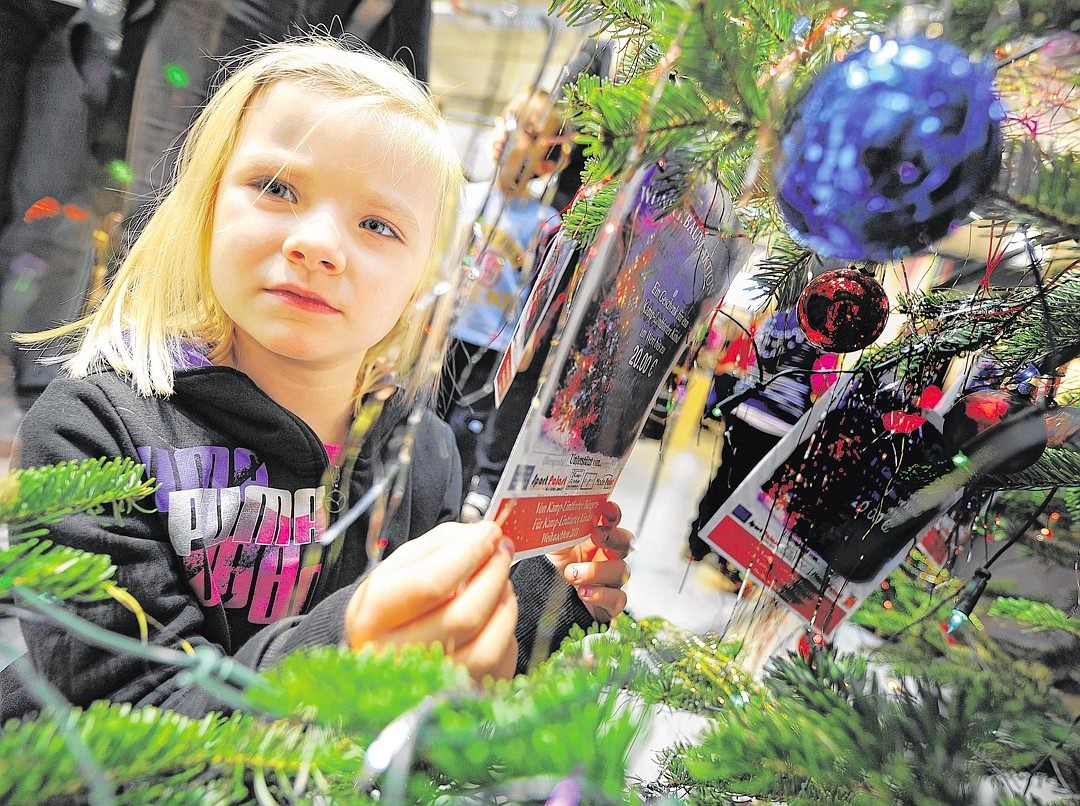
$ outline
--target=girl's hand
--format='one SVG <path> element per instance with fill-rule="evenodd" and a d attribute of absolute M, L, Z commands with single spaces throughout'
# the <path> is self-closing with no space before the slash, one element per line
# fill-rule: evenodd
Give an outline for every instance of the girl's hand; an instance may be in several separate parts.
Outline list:
<path fill-rule="evenodd" d="M 482 522 L 473 524 L 445 523 L 398 548 L 368 576 L 355 592 L 346 611 L 344 637 L 350 647 L 440 643 L 449 657 L 466 666 L 476 681 L 485 677 L 512 678 L 518 653 L 515 634 L 518 606 L 508 575 L 514 547 L 494 522 Z"/>
<path fill-rule="evenodd" d="M 617 526 L 621 519 L 621 511 L 617 505 L 609 501 L 602 505 L 599 522 L 589 540 L 565 550 L 548 553 L 548 558 L 576 590 L 579 597 L 593 617 L 600 623 L 609 622 L 625 609 L 627 598 L 622 588 L 630 578 L 630 571 L 625 559 L 631 549 L 632 533 Z"/>

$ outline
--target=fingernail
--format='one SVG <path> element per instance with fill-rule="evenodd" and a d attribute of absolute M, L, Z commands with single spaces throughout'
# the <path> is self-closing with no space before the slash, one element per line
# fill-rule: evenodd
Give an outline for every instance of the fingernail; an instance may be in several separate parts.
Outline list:
<path fill-rule="evenodd" d="M 515 548 L 513 541 L 508 538 L 504 537 L 499 542 L 499 549 L 511 556 L 513 556 Z"/>
<path fill-rule="evenodd" d="M 583 600 L 587 598 L 590 594 L 591 590 L 590 588 L 582 588 L 580 592 L 579 597 Z"/>
<path fill-rule="evenodd" d="M 574 564 L 571 568 L 571 572 L 572 580 L 576 582 L 579 578 L 580 574 L 580 568 Z"/>

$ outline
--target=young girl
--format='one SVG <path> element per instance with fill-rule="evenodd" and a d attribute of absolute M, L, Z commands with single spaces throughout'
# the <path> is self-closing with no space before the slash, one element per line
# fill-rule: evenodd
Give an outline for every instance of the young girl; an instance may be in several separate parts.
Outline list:
<path fill-rule="evenodd" d="M 527 662 L 535 643 L 546 653 L 572 624 L 607 619 L 623 610 L 629 532 L 618 528 L 614 506 L 589 543 L 511 568 L 512 549 L 495 523 L 449 524 L 460 502 L 460 470 L 451 432 L 430 414 L 421 420 L 402 501 L 383 528 L 391 556 L 364 579 L 367 521 L 361 517 L 333 547 L 320 546 L 327 491 L 321 483 L 383 358 L 392 357 L 401 386 L 368 436 L 351 477 L 339 480 L 355 502 L 391 457 L 390 436 L 416 400 L 423 377 L 413 366 L 424 333 L 408 307 L 428 290 L 443 205 L 460 190 L 463 174 L 452 142 L 431 101 L 405 72 L 384 60 L 325 41 L 303 41 L 262 48 L 227 80 L 199 116 L 181 153 L 174 184 L 125 260 L 100 308 L 86 319 L 37 338 L 75 337 L 66 377 L 53 383 L 26 416 L 19 435 L 18 463 L 25 467 L 99 456 L 126 456 L 142 461 L 160 486 L 147 511 L 110 524 L 86 515 L 72 516 L 53 531 L 56 542 L 112 556 L 118 584 L 129 591 L 158 626 L 150 640 L 171 647 L 212 645 L 254 669 L 265 668 L 293 650 L 318 644 L 377 645 L 438 641 L 475 676 L 508 676 Z M 218 705 L 199 688 L 179 686 L 176 670 L 98 649 L 46 621 L 22 623 L 33 664 L 75 705 L 101 699 L 158 705 L 196 716 Z M 137 617 L 116 602 L 80 607 L 80 614 L 115 632 L 138 636 Z M 537 624 L 553 598 L 559 606 L 554 629 L 538 637 Z"/>

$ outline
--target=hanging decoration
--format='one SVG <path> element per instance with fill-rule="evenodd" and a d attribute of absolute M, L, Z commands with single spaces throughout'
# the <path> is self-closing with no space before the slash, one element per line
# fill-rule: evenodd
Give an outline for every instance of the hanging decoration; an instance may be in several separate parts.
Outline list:
<path fill-rule="evenodd" d="M 898 40 L 872 36 L 867 47 L 824 69 L 790 112 L 783 131 L 780 160 L 776 172 L 779 207 L 798 238 L 820 253 L 842 259 L 884 262 L 921 249 L 945 235 L 953 224 L 962 220 L 991 185 L 1001 164 L 1003 111 L 992 90 L 993 69 L 971 61 L 965 52 L 948 41 L 914 38 Z"/>
<path fill-rule="evenodd" d="M 1041 410 L 1017 393 L 999 389 L 986 389 L 973 392 L 959 399 L 944 417 L 943 436 L 948 447 L 958 457 L 980 456 L 978 472 L 993 474 L 1001 472 L 1013 473 L 1031 467 L 1042 455 L 1048 443 L 1048 431 L 1046 419 Z"/>
<path fill-rule="evenodd" d="M 873 343 L 884 329 L 890 308 L 888 299 L 880 284 L 873 275 L 850 268 L 827 272 L 812 280 L 800 296 L 797 307 L 798 320 L 808 340 L 822 350 L 841 353 L 863 349 Z"/>

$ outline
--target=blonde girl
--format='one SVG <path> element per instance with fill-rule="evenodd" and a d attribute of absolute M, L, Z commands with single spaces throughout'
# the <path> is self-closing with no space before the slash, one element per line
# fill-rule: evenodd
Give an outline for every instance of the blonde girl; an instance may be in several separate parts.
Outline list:
<path fill-rule="evenodd" d="M 333 492 L 321 484 L 378 369 L 390 358 L 401 386 L 370 433 L 351 476 L 335 481 L 356 501 L 395 449 L 392 436 L 423 383 L 415 359 L 424 334 L 409 306 L 429 290 L 440 223 L 462 186 L 461 165 L 445 126 L 423 89 L 394 64 L 328 40 L 307 39 L 257 49 L 225 80 L 196 121 L 182 149 L 174 182 L 125 260 L 100 307 L 83 320 L 31 338 L 72 340 L 66 378 L 55 380 L 28 413 L 19 432 L 17 462 L 26 467 L 97 456 L 128 456 L 144 463 L 160 485 L 146 511 L 115 524 L 75 515 L 55 529 L 55 541 L 113 557 L 118 579 L 159 626 L 151 640 L 167 646 L 211 645 L 257 670 L 300 647 L 338 642 L 351 646 L 439 642 L 476 677 L 508 676 L 529 659 L 541 610 L 553 591 L 561 605 L 545 650 L 571 625 L 620 612 L 628 536 L 613 509 L 594 537 L 595 546 L 608 546 L 610 559 L 594 562 L 579 551 L 517 564 L 510 582 L 512 547 L 497 525 L 451 523 L 460 495 L 460 466 L 448 428 L 429 414 L 418 423 L 413 467 L 396 510 L 384 526 L 389 558 L 364 578 L 366 519 L 355 522 L 330 552 L 320 542 Z M 23 622 L 31 661 L 73 704 L 105 699 L 159 705 L 198 715 L 218 705 L 198 687 L 180 685 L 176 670 L 98 650 L 48 622 Z M 137 618 L 117 602 L 84 607 L 82 615 L 115 632 L 138 635 Z"/>

